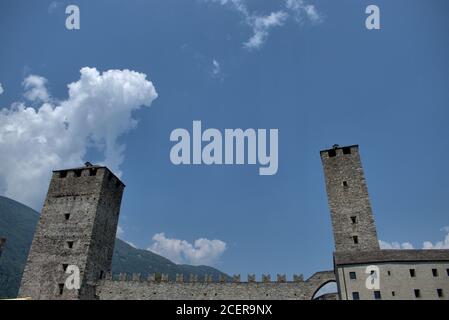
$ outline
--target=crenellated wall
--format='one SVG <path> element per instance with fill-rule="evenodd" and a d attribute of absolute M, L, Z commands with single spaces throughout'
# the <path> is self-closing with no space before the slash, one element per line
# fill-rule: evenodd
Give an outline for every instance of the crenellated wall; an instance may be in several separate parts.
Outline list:
<path fill-rule="evenodd" d="M 189 281 L 185 282 L 182 275 L 178 275 L 173 283 L 168 281 L 167 275 L 163 275 L 156 281 L 155 276 L 151 275 L 146 279 L 141 279 L 139 274 L 128 275 L 121 273 L 117 280 L 109 274 L 102 280 L 97 283 L 96 290 L 97 299 L 106 300 L 180 300 L 184 299 L 197 300 L 250 300 L 254 299 L 285 300 L 310 300 L 319 289 L 328 282 L 335 281 L 334 271 L 324 271 L 316 273 L 304 282 L 303 276 L 294 276 L 293 281 L 287 281 L 286 275 L 278 275 L 276 281 L 271 281 L 270 275 L 262 275 L 262 282 L 256 282 L 255 275 L 249 275 L 246 282 L 240 282 L 240 275 L 234 275 L 231 282 L 226 282 L 223 277 L 217 282 L 212 282 L 211 277 L 206 275 L 200 282 L 196 276 L 191 275 Z"/>

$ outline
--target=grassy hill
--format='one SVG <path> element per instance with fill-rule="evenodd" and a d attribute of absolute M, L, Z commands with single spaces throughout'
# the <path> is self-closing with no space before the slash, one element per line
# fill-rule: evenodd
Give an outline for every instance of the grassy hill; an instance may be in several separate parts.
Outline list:
<path fill-rule="evenodd" d="M 0 236 L 7 238 L 6 246 L 0 260 L 0 297 L 16 297 L 20 284 L 22 274 L 34 234 L 35 228 L 38 221 L 39 215 L 36 211 L 20 203 L 8 198 L 0 196 Z M 164 273 L 168 274 L 170 279 L 174 280 L 177 273 L 182 273 L 187 280 L 190 273 L 197 274 L 200 278 L 209 273 L 216 280 L 220 274 L 226 275 L 213 267 L 203 266 L 179 265 L 167 259 L 150 251 L 146 250 L 137 249 L 129 245 L 120 239 L 116 239 L 112 268 L 113 273 L 127 272 L 128 273 L 141 273 L 142 277 L 146 277 L 150 273 Z"/>

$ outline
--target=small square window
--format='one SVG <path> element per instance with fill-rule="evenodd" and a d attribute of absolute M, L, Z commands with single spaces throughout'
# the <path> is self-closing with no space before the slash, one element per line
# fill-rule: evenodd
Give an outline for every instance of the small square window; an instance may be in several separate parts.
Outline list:
<path fill-rule="evenodd" d="M 347 181 L 343 181 L 342 184 L 344 187 L 348 187 L 348 182 Z"/>
<path fill-rule="evenodd" d="M 67 176 L 67 171 L 62 171 L 60 172 L 59 173 L 59 177 L 62 178 L 66 178 Z"/>
<path fill-rule="evenodd" d="M 360 300 L 360 297 L 359 292 L 352 292 L 352 296 L 353 300 Z"/>
<path fill-rule="evenodd" d="M 433 277 L 438 277 L 438 270 L 436 269 L 432 269 L 432 273 Z"/>
<path fill-rule="evenodd" d="M 343 154 L 351 154 L 351 150 L 350 147 L 343 147 L 342 150 L 343 150 Z"/>
<path fill-rule="evenodd" d="M 416 298 L 420 298 L 421 296 L 421 294 L 420 289 L 414 289 L 414 293 Z"/>
<path fill-rule="evenodd" d="M 380 300 L 381 298 L 381 292 L 379 291 L 374 291 L 374 297 L 376 300 Z"/>
<path fill-rule="evenodd" d="M 412 277 L 416 277 L 416 274 L 415 269 L 409 269 L 410 275 Z"/>
<path fill-rule="evenodd" d="M 357 279 L 356 274 L 356 272 L 349 272 L 349 275 L 350 279 L 354 280 Z"/>
<path fill-rule="evenodd" d="M 356 224 L 357 222 L 357 217 L 356 216 L 352 216 L 350 217 L 352 224 Z"/>
<path fill-rule="evenodd" d="M 352 237 L 353 239 L 354 244 L 358 244 L 359 243 L 358 238 L 358 236 L 354 236 Z"/>
<path fill-rule="evenodd" d="M 93 168 L 89 169 L 89 175 L 91 176 L 95 176 L 97 173 L 97 169 L 96 168 Z"/>
<path fill-rule="evenodd" d="M 70 249 L 74 248 L 73 247 L 74 241 L 67 241 L 67 247 Z"/>
<path fill-rule="evenodd" d="M 82 171 L 81 169 L 76 169 L 78 170 L 74 170 L 75 177 L 81 177 Z"/>
<path fill-rule="evenodd" d="M 64 216 L 66 221 L 70 219 L 70 215 L 71 214 L 68 213 L 64 214 Z"/>
<path fill-rule="evenodd" d="M 328 151 L 328 156 L 331 157 L 335 157 L 336 155 L 336 150 L 334 149 L 332 149 Z"/>
<path fill-rule="evenodd" d="M 441 297 L 439 298 L 443 297 L 443 290 L 441 289 L 437 289 L 437 293 L 438 297 Z"/>
<path fill-rule="evenodd" d="M 59 294 L 60 295 L 62 295 L 64 290 L 64 285 L 65 284 L 62 283 L 58 284 Z"/>

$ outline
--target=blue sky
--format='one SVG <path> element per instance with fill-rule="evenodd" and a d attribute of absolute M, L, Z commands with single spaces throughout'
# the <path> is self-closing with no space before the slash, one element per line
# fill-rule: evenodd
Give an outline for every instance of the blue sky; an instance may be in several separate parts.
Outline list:
<path fill-rule="evenodd" d="M 39 210 L 48 184 L 49 170 L 67 166 L 86 160 L 111 165 L 127 185 L 122 204 L 120 223 L 122 238 L 141 248 L 158 248 L 172 259 L 187 263 L 210 263 L 228 273 L 278 273 L 311 275 L 315 271 L 332 268 L 333 239 L 319 151 L 337 143 L 341 145 L 359 144 L 380 240 L 387 242 L 409 243 L 420 249 L 426 240 L 436 244 L 445 237 L 444 227 L 449 225 L 449 141 L 449 89 L 448 1 L 443 0 L 349 1 L 305 1 L 298 11 L 288 8 L 285 1 L 239 1 L 233 2 L 207 0 L 121 1 L 4 1 L 0 3 L 0 82 L 4 91 L 0 96 L 0 108 L 11 111 L 0 116 L 0 159 L 5 167 L 0 172 L 0 193 L 24 202 Z M 201 120 L 204 128 L 252 128 L 279 129 L 279 169 L 275 176 L 258 176 L 258 166 L 175 166 L 170 161 L 170 132 L 177 128 L 191 129 L 193 120 Z M 58 136 L 57 117 L 38 115 L 32 126 L 16 103 L 39 110 L 45 102 L 52 108 L 61 104 L 65 113 L 76 103 L 68 95 L 67 84 L 79 82 L 78 98 L 91 83 L 80 79 L 80 70 L 85 67 L 96 68 L 98 73 L 84 69 L 86 79 L 100 79 L 107 70 L 116 70 L 105 84 L 133 78 L 136 82 L 129 108 L 120 113 L 103 109 L 95 111 L 96 103 L 106 108 L 110 90 L 89 100 L 90 116 L 102 124 L 87 129 L 82 139 L 71 136 L 67 145 L 57 147 L 47 139 L 50 132 Z M 365 7 L 374 3 L 381 9 L 381 30 L 365 29 Z M 65 27 L 65 6 L 77 4 L 81 12 L 81 29 L 68 31 Z M 40 137 L 44 149 L 25 140 L 9 140 L 8 130 Z M 273 25 L 257 29 L 255 21 L 279 12 L 287 15 L 271 16 Z M 265 35 L 259 44 L 251 47 L 248 42 L 259 31 Z M 44 165 L 41 157 L 34 162 L 30 150 L 50 156 Z M 125 68 L 146 75 L 148 83 L 134 74 L 122 73 Z M 127 115 L 138 121 L 135 125 L 123 120 Z M 195 248 L 192 243 L 199 238 L 205 239 Z M 23 196 L 28 187 L 34 196 Z M 76 144 L 76 155 L 70 150 Z"/>

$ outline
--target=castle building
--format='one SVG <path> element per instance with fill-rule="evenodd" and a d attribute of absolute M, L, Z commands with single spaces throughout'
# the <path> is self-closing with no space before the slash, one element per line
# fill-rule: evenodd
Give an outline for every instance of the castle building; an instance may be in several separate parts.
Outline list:
<path fill-rule="evenodd" d="M 339 298 L 345 300 L 404 299 L 424 299 L 428 300 L 437 299 L 449 299 L 449 250 L 380 250 L 378 238 L 359 153 L 358 145 L 343 147 L 336 145 L 332 149 L 320 151 L 323 166 L 333 229 L 335 246 L 334 259 L 334 269 L 338 286 Z"/>
<path fill-rule="evenodd" d="M 172 299 L 233 299 L 256 299 L 311 300 L 319 289 L 329 282 L 337 282 L 338 299 L 449 299 L 449 250 L 380 250 L 375 224 L 360 158 L 358 146 L 340 147 L 336 145 L 331 149 L 320 151 L 323 166 L 335 244 L 335 251 L 333 255 L 334 270 L 317 272 L 307 279 L 296 275 L 290 280 L 280 273 L 273 281 L 269 275 L 263 275 L 261 281 L 256 281 L 255 275 L 249 275 L 246 281 L 241 280 L 240 275 L 234 275 L 231 280 L 224 278 L 214 279 L 206 275 L 203 280 L 192 274 L 187 280 L 178 274 L 175 281 L 169 281 L 167 274 L 157 278 L 153 273 L 143 280 L 140 274 L 113 276 L 110 272 L 115 237 L 124 185 L 108 168 L 87 163 L 85 167 L 54 171 L 23 275 L 19 296 L 35 299 L 141 299 L 151 300 Z"/>

